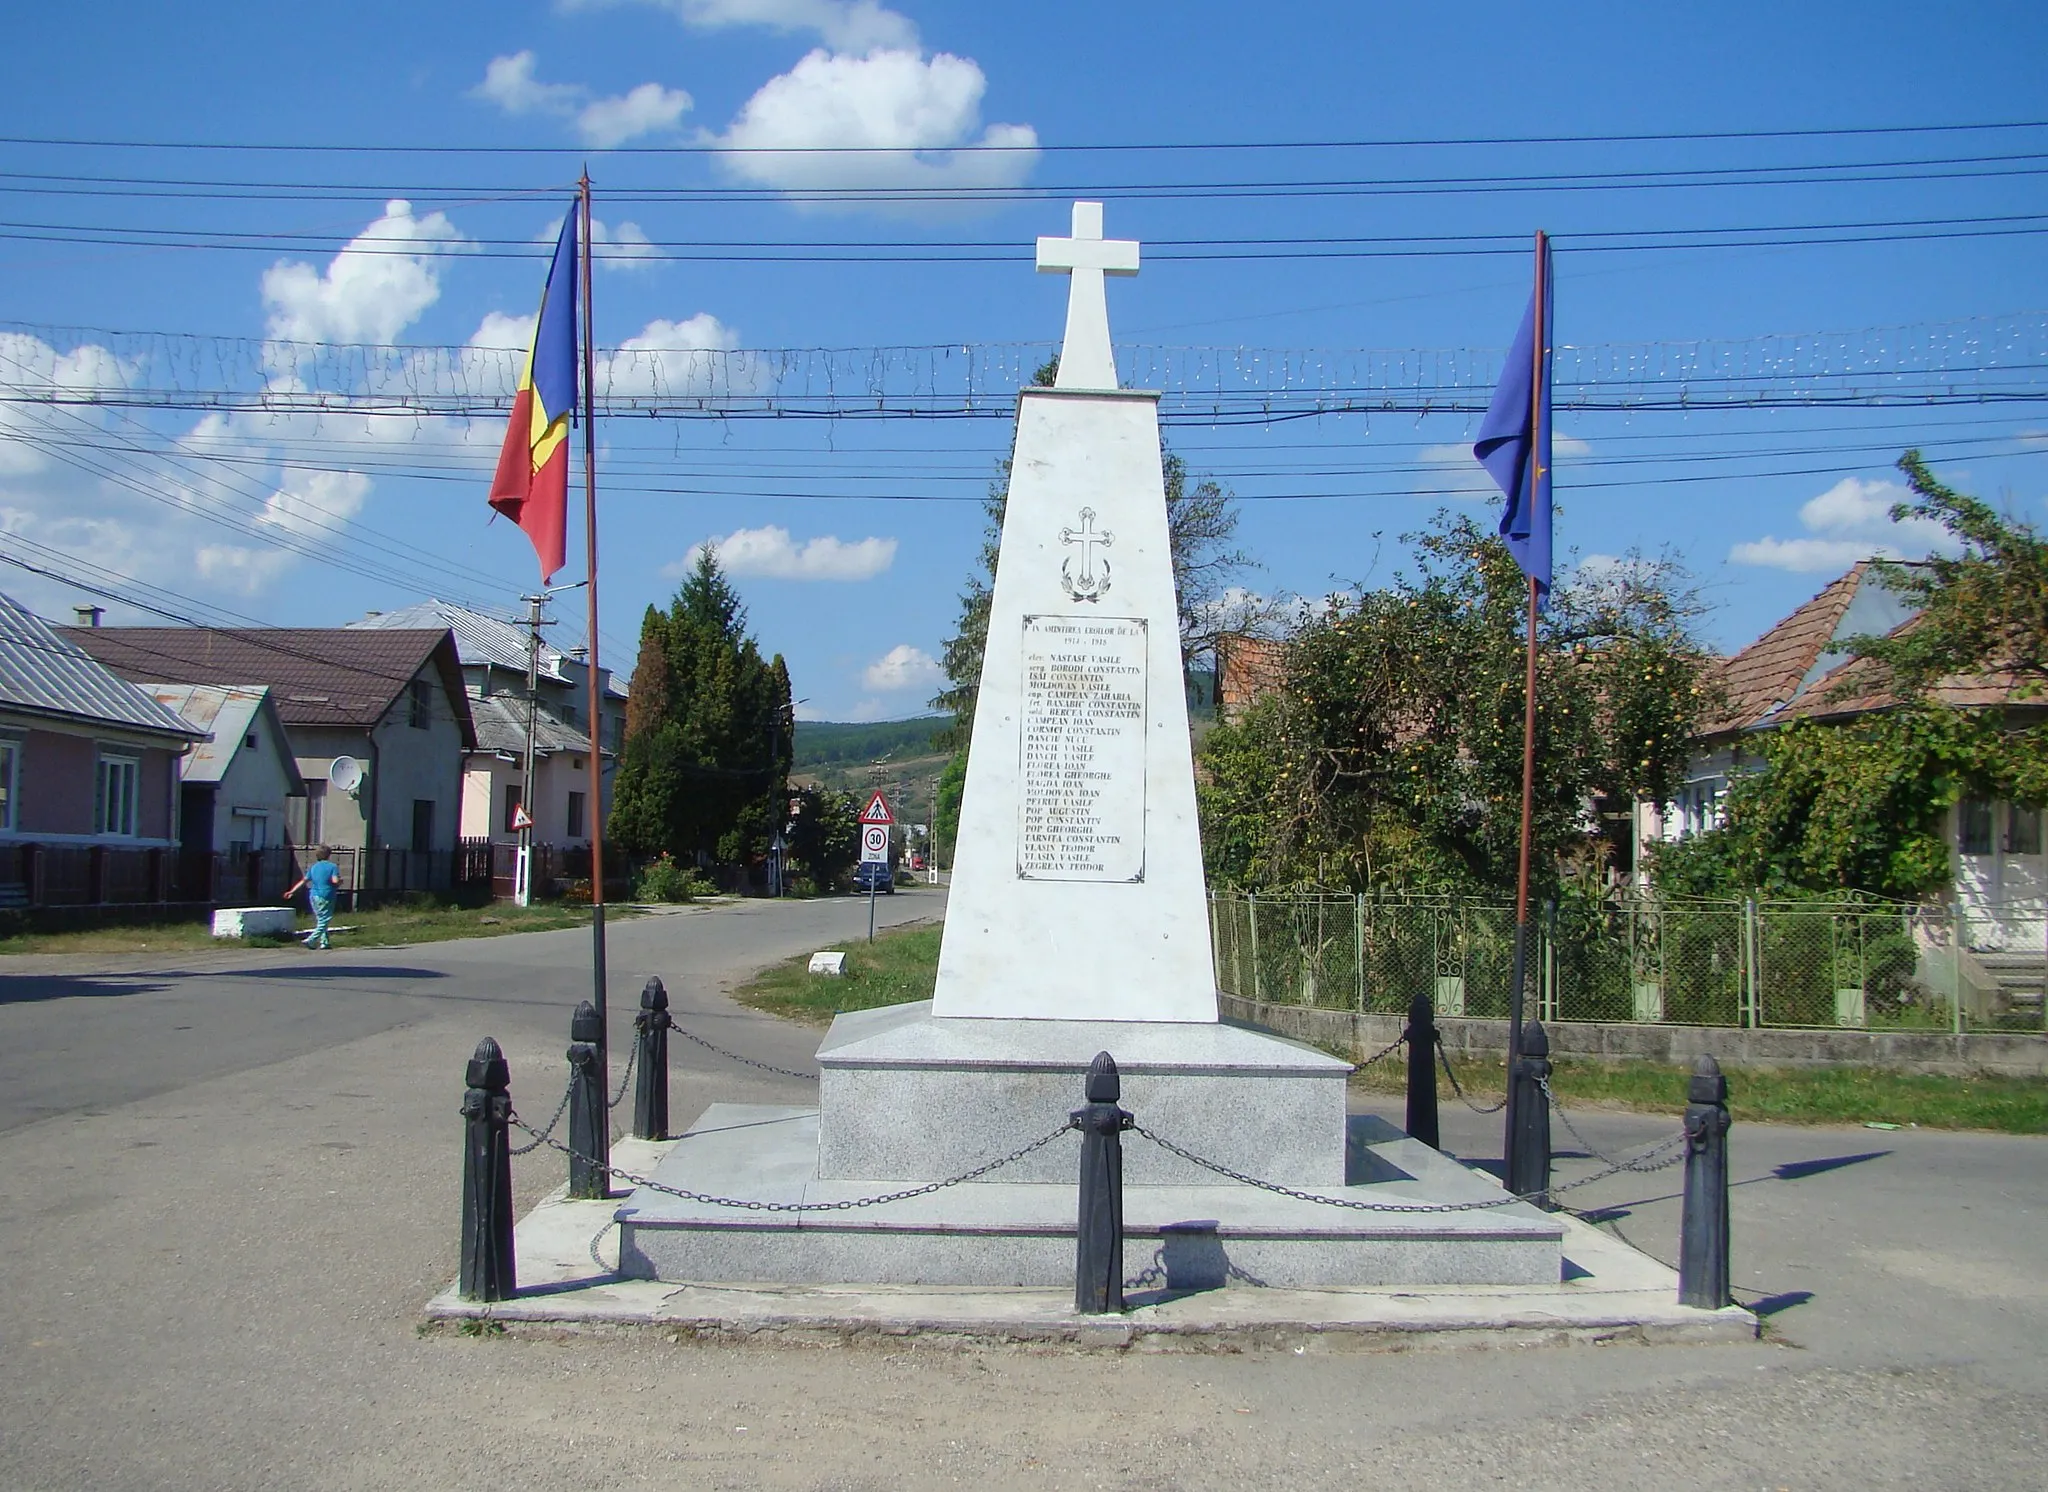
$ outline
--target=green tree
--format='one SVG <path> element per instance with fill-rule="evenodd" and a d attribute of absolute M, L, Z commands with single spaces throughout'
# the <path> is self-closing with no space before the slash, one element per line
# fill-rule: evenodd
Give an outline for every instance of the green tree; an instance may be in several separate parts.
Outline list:
<path fill-rule="evenodd" d="M 743 868 L 764 853 L 786 810 L 786 782 L 795 742 L 788 672 L 780 656 L 765 661 L 747 630 L 744 605 L 707 547 L 665 612 L 650 606 L 643 619 L 640 653 L 632 679 L 625 740 L 615 790 L 609 832 L 626 850 L 643 855 L 666 851 L 686 864 Z"/>
<path fill-rule="evenodd" d="M 1255 884 L 1302 882 L 1460 892 L 1502 892 L 1514 886 L 1519 843 L 1524 699 L 1524 579 L 1500 540 L 1468 519 L 1440 515 L 1432 529 L 1414 536 L 1420 574 L 1379 590 L 1357 591 L 1303 622 L 1287 644 L 1285 685 L 1204 739 L 1200 795 L 1209 872 L 1218 880 Z M 1706 652 L 1689 630 L 1696 608 L 1675 566 L 1634 559 L 1594 576 L 1563 581 L 1554 589 L 1538 635 L 1537 780 L 1532 810 L 1537 878 L 1553 884 L 1567 867 L 1607 853 L 1587 829 L 1587 807 L 1601 798 L 1667 800 L 1681 780 L 1688 748 L 1709 699 Z"/>
<path fill-rule="evenodd" d="M 859 854 L 858 802 L 851 794 L 821 787 L 805 787 L 790 794 L 796 808 L 790 821 L 789 845 L 792 858 L 819 891 L 831 890 L 852 868 Z"/>

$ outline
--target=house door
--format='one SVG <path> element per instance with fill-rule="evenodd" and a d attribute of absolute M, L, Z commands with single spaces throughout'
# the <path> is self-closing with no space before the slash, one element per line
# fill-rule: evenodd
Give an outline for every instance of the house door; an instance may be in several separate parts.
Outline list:
<path fill-rule="evenodd" d="M 2041 808 L 1984 799 L 1963 799 L 1956 808 L 1957 897 L 1970 922 L 1969 943 L 1978 948 L 2019 951 L 2040 949 L 2048 930 L 2048 856 L 2044 856 Z"/>

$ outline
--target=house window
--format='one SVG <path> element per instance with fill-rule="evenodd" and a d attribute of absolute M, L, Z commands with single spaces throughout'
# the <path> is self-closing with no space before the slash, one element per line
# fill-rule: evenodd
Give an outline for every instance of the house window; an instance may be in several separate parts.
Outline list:
<path fill-rule="evenodd" d="M 139 762 L 133 757 L 103 756 L 99 759 L 96 785 L 95 832 L 104 835 L 135 836 L 139 793 Z"/>
<path fill-rule="evenodd" d="M 2008 833 L 2005 847 L 2008 854 L 2035 855 L 2041 853 L 2041 810 L 2036 806 L 2013 804 L 2009 806 Z"/>
<path fill-rule="evenodd" d="M 567 794 L 566 817 L 567 821 L 566 836 L 571 839 L 579 839 L 585 836 L 584 820 L 586 799 L 584 792 L 572 791 Z"/>
<path fill-rule="evenodd" d="M 305 843 L 318 844 L 325 838 L 325 799 L 329 783 L 323 780 L 309 779 L 306 783 L 307 790 Z"/>
<path fill-rule="evenodd" d="M 1992 851 L 1993 829 L 1993 804 L 1987 799 L 1964 798 L 1958 805 L 1957 812 L 1959 852 L 1963 855 L 1989 855 Z"/>
<path fill-rule="evenodd" d="M 436 806 L 433 800 L 413 800 L 412 811 L 412 828 L 411 849 L 418 854 L 433 850 L 434 811 Z"/>
<path fill-rule="evenodd" d="M 412 728 L 427 729 L 432 723 L 432 681 L 421 678 L 415 678 L 410 681 L 409 692 L 409 723 Z"/>
<path fill-rule="evenodd" d="M 17 771 L 20 752 L 19 743 L 11 740 L 0 740 L 0 830 L 11 831 L 16 828 L 15 807 L 17 796 Z"/>
<path fill-rule="evenodd" d="M 520 784 L 509 783 L 504 786 L 502 832 L 511 833 L 517 830 L 517 815 L 523 799 L 523 792 Z"/>

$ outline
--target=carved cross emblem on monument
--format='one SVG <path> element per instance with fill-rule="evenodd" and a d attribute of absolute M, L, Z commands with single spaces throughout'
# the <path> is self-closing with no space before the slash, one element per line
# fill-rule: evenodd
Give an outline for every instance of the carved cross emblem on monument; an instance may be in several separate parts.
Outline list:
<path fill-rule="evenodd" d="M 1059 536 L 1063 545 L 1080 546 L 1081 551 L 1078 574 L 1075 569 L 1075 559 L 1070 556 L 1062 563 L 1061 584 L 1071 600 L 1091 602 L 1099 600 L 1110 588 L 1110 567 L 1106 559 L 1102 560 L 1098 570 L 1093 548 L 1098 545 L 1106 549 L 1114 544 L 1114 536 L 1107 531 L 1096 531 L 1093 527 L 1096 516 L 1094 509 L 1085 507 L 1080 510 L 1080 528 L 1064 527 Z"/>
<path fill-rule="evenodd" d="M 1077 200 L 1072 209 L 1072 237 L 1063 239 L 1042 236 L 1037 242 L 1037 269 L 1042 273 L 1067 273 L 1072 275 L 1063 347 L 1054 387 L 1061 389 L 1116 391 L 1118 382 L 1109 332 L 1104 275 L 1134 276 L 1139 272 L 1140 248 L 1139 242 L 1103 239 L 1103 204 Z"/>

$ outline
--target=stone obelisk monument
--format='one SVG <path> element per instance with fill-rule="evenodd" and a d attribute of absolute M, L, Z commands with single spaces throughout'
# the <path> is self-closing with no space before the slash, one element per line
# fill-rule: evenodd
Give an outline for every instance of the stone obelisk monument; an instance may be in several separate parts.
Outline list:
<path fill-rule="evenodd" d="M 942 1017 L 1200 1022 L 1217 1020 L 1155 394 L 1118 388 L 1103 277 L 1138 273 L 1139 244 L 1102 238 L 1102 204 L 1075 203 L 1072 237 L 1038 239 L 1038 269 L 1071 275 L 1065 337 L 1054 386 L 1021 391 L 1008 495 L 977 704 L 933 1014 Z"/>
<path fill-rule="evenodd" d="M 934 1000 L 839 1014 L 820 1047 L 818 1107 L 713 1104 L 656 1172 L 664 1190 L 640 1189 L 618 1209 L 622 1272 L 673 1281 L 865 1282 L 996 1286 L 1074 1283 L 1076 1151 L 1059 1141 L 1095 1054 L 1108 1050 L 1122 1073 L 1121 1105 L 1192 1153 L 1284 1186 L 1333 1194 L 1350 1191 L 1343 1059 L 1219 1018 L 1199 840 L 1155 394 L 1118 388 L 1103 279 L 1138 272 L 1139 245 L 1103 238 L 1101 204 L 1075 203 L 1071 237 L 1038 240 L 1038 269 L 1071 275 L 1065 339 L 1055 386 L 1021 390 L 1011 475 Z M 1222 1285 L 1234 1269 L 1272 1284 L 1556 1282 L 1561 1228 L 1541 1215 L 1361 1213 L 1236 1185 L 1152 1143 L 1123 1150 L 1127 1237 L 1176 1279 Z M 1468 1189 L 1460 1169 L 1416 1145 L 1374 1173 L 1406 1205 L 1434 1194 L 1403 1167 L 1423 1160 Z"/>

